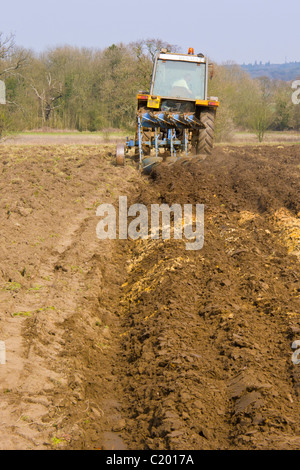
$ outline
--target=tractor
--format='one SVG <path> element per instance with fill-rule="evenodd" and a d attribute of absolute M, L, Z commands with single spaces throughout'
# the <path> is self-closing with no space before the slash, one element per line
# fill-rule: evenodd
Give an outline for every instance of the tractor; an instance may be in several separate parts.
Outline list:
<path fill-rule="evenodd" d="M 134 140 L 127 138 L 126 143 L 117 145 L 116 154 L 116 165 L 125 165 L 125 155 L 133 152 L 141 171 L 148 173 L 157 165 L 164 161 L 172 163 L 181 159 L 188 159 L 194 156 L 210 154 L 213 146 L 215 117 L 219 102 L 217 97 L 207 97 L 208 78 L 212 76 L 212 65 L 202 53 L 195 54 L 194 49 L 190 48 L 187 54 L 171 53 L 163 48 L 156 56 L 153 68 L 151 84 L 149 92 L 140 91 L 137 96 L 136 129 Z"/>

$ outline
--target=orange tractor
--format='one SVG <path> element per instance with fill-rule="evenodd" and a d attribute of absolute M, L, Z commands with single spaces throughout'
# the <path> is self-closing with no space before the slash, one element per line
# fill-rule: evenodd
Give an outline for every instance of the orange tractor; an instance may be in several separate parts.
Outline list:
<path fill-rule="evenodd" d="M 215 116 L 219 103 L 218 98 L 206 96 L 210 65 L 207 58 L 202 54 L 194 54 L 194 50 L 190 48 L 187 54 L 170 53 L 162 49 L 155 59 L 151 81 L 150 92 L 140 92 L 137 96 L 136 131 L 135 138 L 131 140 L 127 138 L 126 144 L 117 145 L 116 160 L 117 165 L 125 165 L 125 156 L 132 148 L 139 163 L 139 168 L 143 171 L 149 173 L 152 168 L 163 161 L 173 162 L 185 157 L 202 154 L 210 154 L 213 145 Z"/>

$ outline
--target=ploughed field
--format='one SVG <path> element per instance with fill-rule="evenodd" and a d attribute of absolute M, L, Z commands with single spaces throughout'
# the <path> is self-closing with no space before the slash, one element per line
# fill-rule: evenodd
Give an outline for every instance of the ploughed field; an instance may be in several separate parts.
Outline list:
<path fill-rule="evenodd" d="M 130 161 L 123 169 L 114 165 L 115 145 L 1 145 L 0 150 L 0 254 L 0 340 L 5 341 L 7 363 L 0 366 L 0 449 L 188 449 L 300 449 L 300 365 L 292 361 L 292 343 L 300 338 L 300 145 L 218 147 L 204 160 L 158 167 L 150 176 L 141 176 Z M 118 208 L 119 196 L 127 196 L 129 204 L 205 204 L 204 245 L 201 250 L 187 251 L 184 239 L 101 240 L 95 235 L 99 219 L 95 212 L 100 204 L 109 203 Z"/>

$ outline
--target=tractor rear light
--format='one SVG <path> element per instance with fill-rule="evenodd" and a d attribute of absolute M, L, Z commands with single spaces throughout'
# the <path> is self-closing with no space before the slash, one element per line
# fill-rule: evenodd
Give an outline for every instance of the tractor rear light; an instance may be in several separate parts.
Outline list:
<path fill-rule="evenodd" d="M 148 95 L 142 95 L 138 94 L 137 97 L 137 99 L 144 100 L 148 100 Z"/>

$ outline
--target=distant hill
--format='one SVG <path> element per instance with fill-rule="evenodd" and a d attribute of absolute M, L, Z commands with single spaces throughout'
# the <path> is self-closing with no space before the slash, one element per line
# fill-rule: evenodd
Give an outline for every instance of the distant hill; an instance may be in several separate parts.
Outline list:
<path fill-rule="evenodd" d="M 288 62 L 290 63 L 278 64 L 265 63 L 265 64 L 260 63 L 250 64 L 246 65 L 246 64 L 241 65 L 241 68 L 249 73 L 252 78 L 258 78 L 264 76 L 274 79 L 278 80 L 289 81 L 300 79 L 300 62 Z"/>

